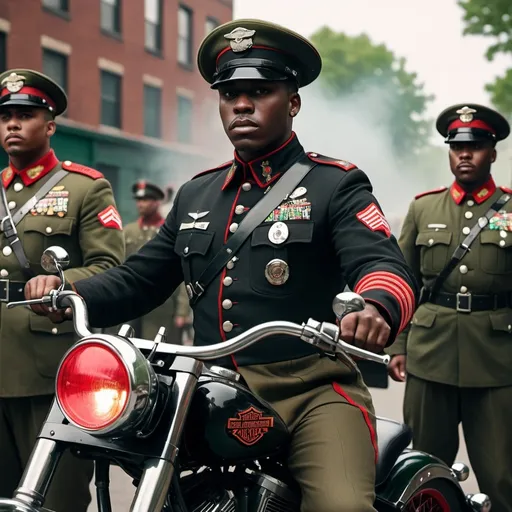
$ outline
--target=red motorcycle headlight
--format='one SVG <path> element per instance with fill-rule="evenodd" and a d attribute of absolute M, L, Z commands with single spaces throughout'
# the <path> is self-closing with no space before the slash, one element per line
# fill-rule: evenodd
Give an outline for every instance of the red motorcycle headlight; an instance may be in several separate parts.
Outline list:
<path fill-rule="evenodd" d="M 145 357 L 132 345 L 125 340 L 110 336 L 105 336 L 100 339 L 83 340 L 68 351 L 61 363 L 57 374 L 56 385 L 56 396 L 60 409 L 70 423 L 93 434 L 104 434 L 138 425 L 144 417 L 150 406 L 155 403 L 156 377 Z"/>

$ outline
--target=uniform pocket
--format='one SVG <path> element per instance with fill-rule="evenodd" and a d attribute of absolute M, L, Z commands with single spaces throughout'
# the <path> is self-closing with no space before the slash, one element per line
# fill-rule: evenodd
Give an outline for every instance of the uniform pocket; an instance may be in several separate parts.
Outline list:
<path fill-rule="evenodd" d="M 452 238 L 452 233 L 447 231 L 432 231 L 419 232 L 416 239 L 416 246 L 420 247 L 421 251 L 421 268 L 422 272 L 437 273 L 441 271 L 446 265 L 450 256 L 449 250 Z"/>
<path fill-rule="evenodd" d="M 68 217 L 62 218 L 51 216 L 30 216 L 25 218 L 22 225 L 23 237 L 22 244 L 29 262 L 35 264 L 39 265 L 41 256 L 45 249 L 51 246 L 57 245 L 66 248 L 69 253 L 70 245 L 69 241 L 74 229 L 75 219 Z"/>
<path fill-rule="evenodd" d="M 179 232 L 176 238 L 174 249 L 175 253 L 179 255 L 182 259 L 182 265 L 186 281 L 193 281 L 197 280 L 209 261 L 208 255 L 214 236 L 214 232 L 190 231 Z"/>
<path fill-rule="evenodd" d="M 32 344 L 32 348 L 36 365 L 41 376 L 54 378 L 61 360 L 66 351 L 72 346 L 76 338 L 72 322 L 67 321 L 60 324 L 55 324 L 46 317 L 36 315 L 30 312 L 29 321 L 29 328 L 31 332 L 35 334 Z"/>
<path fill-rule="evenodd" d="M 495 230 L 483 230 L 480 235 L 480 267 L 486 273 L 499 275 L 512 273 L 512 233 L 506 232 L 506 237 L 501 236 L 501 231 Z"/>
<path fill-rule="evenodd" d="M 425 328 L 430 328 L 434 326 L 436 317 L 437 315 L 436 311 L 431 310 L 424 307 L 420 307 L 415 313 L 413 317 L 412 322 L 411 329 L 416 327 Z"/>
<path fill-rule="evenodd" d="M 288 235 L 285 241 L 279 244 L 273 243 L 269 238 L 269 233 L 274 223 L 266 223 L 259 226 L 254 230 L 251 236 L 251 249 L 250 256 L 251 260 L 250 281 L 252 289 L 259 293 L 276 296 L 284 296 L 294 294 L 303 284 L 303 273 L 307 272 L 311 265 L 318 264 L 318 260 L 314 264 L 314 256 L 311 243 L 313 239 L 314 222 L 297 220 L 284 222 L 288 230 Z M 268 263 L 276 259 L 281 260 L 281 265 L 289 273 L 288 278 L 283 284 L 273 284 L 267 279 L 265 271 Z"/>
<path fill-rule="evenodd" d="M 511 335 L 512 331 L 512 310 L 503 310 L 505 311 L 495 312 L 489 313 L 490 323 L 491 321 L 491 327 L 493 331 L 501 332 L 505 332 Z"/>

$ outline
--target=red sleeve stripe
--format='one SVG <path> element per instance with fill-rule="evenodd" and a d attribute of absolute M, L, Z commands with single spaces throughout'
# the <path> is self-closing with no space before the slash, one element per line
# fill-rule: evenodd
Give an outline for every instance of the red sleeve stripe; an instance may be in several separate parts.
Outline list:
<path fill-rule="evenodd" d="M 400 332 L 409 324 L 415 309 L 415 299 L 414 294 L 410 286 L 405 280 L 398 276 L 389 272 L 381 271 L 377 271 L 367 275 L 357 283 L 354 291 L 359 294 L 371 290 L 382 290 L 389 293 L 394 296 L 400 305 L 401 315 L 401 321 L 398 332 Z"/>

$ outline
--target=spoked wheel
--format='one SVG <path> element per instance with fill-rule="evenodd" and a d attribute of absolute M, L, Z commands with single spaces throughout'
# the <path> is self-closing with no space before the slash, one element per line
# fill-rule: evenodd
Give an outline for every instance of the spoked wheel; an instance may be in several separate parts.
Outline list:
<path fill-rule="evenodd" d="M 450 507 L 448 503 L 441 493 L 434 489 L 425 489 L 420 491 L 414 496 L 406 507 L 404 512 L 450 512 Z"/>
<path fill-rule="evenodd" d="M 463 493 L 456 487 L 444 481 L 438 480 L 434 480 L 417 489 L 413 496 L 409 500 L 405 506 L 400 510 L 403 512 L 460 512 L 465 509 L 463 507 Z"/>

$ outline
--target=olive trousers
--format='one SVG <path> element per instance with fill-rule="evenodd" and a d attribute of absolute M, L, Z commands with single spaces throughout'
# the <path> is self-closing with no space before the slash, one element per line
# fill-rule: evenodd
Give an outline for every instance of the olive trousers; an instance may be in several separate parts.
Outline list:
<path fill-rule="evenodd" d="M 31 454 L 32 449 L 52 403 L 53 396 L 45 395 L 41 396 L 14 398 L 0 398 L 0 497 L 11 498 L 15 492 Z M 81 460 L 66 451 L 61 458 L 45 499 L 44 507 L 59 512 L 86 512 L 91 499 L 89 486 L 93 473 L 93 462 Z"/>
<path fill-rule="evenodd" d="M 512 387 L 478 388 L 462 388 L 424 380 L 409 374 L 407 379 L 404 403 L 404 421 L 413 429 L 413 448 L 430 453 L 452 466 L 459 448 L 459 423 L 462 425 L 470 461 L 481 491 L 491 498 L 493 512 L 510 512 L 512 508 Z"/>
<path fill-rule="evenodd" d="M 375 469 L 377 453 L 377 443 L 374 411 L 370 395 L 355 364 L 348 358 L 336 361 L 315 355 L 290 361 L 244 367 L 238 369 L 252 391 L 269 403 L 284 420 L 291 432 L 291 441 L 288 462 L 289 470 L 300 486 L 302 494 L 301 512 L 374 512 L 375 488 Z"/>

